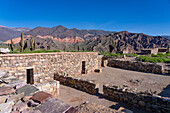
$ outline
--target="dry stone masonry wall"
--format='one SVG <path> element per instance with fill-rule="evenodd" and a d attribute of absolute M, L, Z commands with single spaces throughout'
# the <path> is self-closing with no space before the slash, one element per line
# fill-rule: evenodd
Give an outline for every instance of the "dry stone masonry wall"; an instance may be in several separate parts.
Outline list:
<path fill-rule="evenodd" d="M 129 104 L 134 106 L 135 107 L 140 107 L 149 111 L 161 113 L 169 113 L 170 109 L 170 98 L 167 98 L 155 95 L 153 96 L 148 94 L 144 94 L 133 91 L 130 89 L 116 86 L 104 85 L 103 88 L 103 96 L 112 100 L 115 100 L 125 102 Z"/>
<path fill-rule="evenodd" d="M 55 74 L 54 79 L 58 81 L 60 81 L 61 84 L 75 88 L 86 92 L 91 94 L 95 94 L 98 93 L 99 84 L 95 83 L 94 81 L 84 80 L 77 78 L 70 77 L 61 75 Z"/>
<path fill-rule="evenodd" d="M 17 77 L 17 78 L 26 80 L 26 70 L 30 68 L 33 68 L 34 74 L 34 79 L 38 81 L 39 79 L 43 80 L 42 79 L 49 80 L 54 78 L 54 73 L 57 72 L 64 73 L 64 74 L 73 76 L 76 75 L 80 75 L 82 70 L 82 61 L 85 61 L 85 68 L 87 73 L 94 72 L 95 69 L 100 69 L 101 65 L 101 57 L 100 55 L 99 57 L 97 52 L 60 52 L 58 53 L 43 53 L 23 54 L 8 54 L 0 55 L 0 70 L 3 70 L 10 75 L 13 76 Z"/>
<path fill-rule="evenodd" d="M 137 71 L 152 73 L 161 74 L 165 73 L 163 71 L 163 67 L 160 65 L 158 65 L 154 63 L 149 63 L 134 61 L 117 60 L 112 59 L 113 60 L 108 60 L 108 66 L 113 67 L 115 67 L 125 69 Z"/>

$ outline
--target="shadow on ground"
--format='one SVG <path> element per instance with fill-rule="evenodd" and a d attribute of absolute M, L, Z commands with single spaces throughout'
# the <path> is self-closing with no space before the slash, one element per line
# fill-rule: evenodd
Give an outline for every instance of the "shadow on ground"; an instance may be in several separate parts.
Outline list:
<path fill-rule="evenodd" d="M 166 88 L 165 87 L 161 93 L 158 94 L 161 96 L 165 97 L 169 97 L 170 99 L 170 83 Z"/>

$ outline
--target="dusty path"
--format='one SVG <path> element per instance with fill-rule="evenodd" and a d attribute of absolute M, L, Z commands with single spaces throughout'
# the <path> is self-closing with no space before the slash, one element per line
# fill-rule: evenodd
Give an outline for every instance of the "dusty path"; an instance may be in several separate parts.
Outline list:
<path fill-rule="evenodd" d="M 164 92 L 164 96 L 170 97 L 170 94 L 167 92 L 170 92 L 170 88 L 165 88 L 169 86 L 170 84 L 170 76 L 161 75 L 157 74 L 148 73 L 133 71 L 116 68 L 110 67 L 104 67 L 106 68 L 102 68 L 102 72 L 100 73 L 98 73 L 86 74 L 78 77 L 87 79 L 91 80 L 93 80 L 97 81 L 100 85 L 100 91 L 102 91 L 102 85 L 109 83 L 107 84 L 123 85 L 127 85 L 132 88 L 132 89 L 137 88 L 138 91 L 144 91 L 148 90 L 155 91 L 158 93 Z"/>
<path fill-rule="evenodd" d="M 57 98 L 74 107 L 78 106 L 83 103 L 87 101 L 99 104 L 100 105 L 106 106 L 106 107 L 118 110 L 121 107 L 123 107 L 132 111 L 134 112 L 132 113 L 149 113 L 148 111 L 137 108 L 130 106 L 127 105 L 123 103 L 111 101 L 104 98 L 100 95 L 92 95 L 84 92 L 67 86 L 61 85 L 60 86 L 60 93 L 58 97 Z"/>

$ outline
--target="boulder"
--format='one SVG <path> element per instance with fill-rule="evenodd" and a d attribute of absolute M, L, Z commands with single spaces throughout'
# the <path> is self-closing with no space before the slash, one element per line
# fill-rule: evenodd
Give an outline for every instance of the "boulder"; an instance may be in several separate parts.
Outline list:
<path fill-rule="evenodd" d="M 14 88 L 10 87 L 0 87 L 0 95 L 8 95 L 15 92 Z"/>

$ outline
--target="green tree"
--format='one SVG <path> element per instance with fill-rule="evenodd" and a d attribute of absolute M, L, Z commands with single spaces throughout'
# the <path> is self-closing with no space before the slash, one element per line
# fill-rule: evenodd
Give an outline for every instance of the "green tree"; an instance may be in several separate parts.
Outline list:
<path fill-rule="evenodd" d="M 23 32 L 21 32 L 21 36 L 20 45 L 20 52 L 23 52 L 24 50 L 24 39 Z"/>

